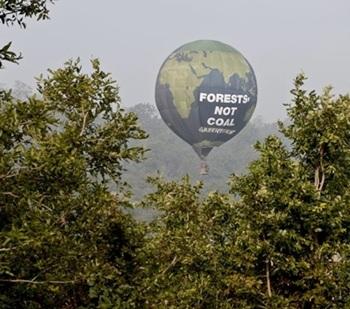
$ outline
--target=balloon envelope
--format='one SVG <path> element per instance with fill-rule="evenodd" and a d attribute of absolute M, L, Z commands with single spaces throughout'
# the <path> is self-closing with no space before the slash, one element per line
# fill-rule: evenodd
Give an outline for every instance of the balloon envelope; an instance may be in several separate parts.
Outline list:
<path fill-rule="evenodd" d="M 177 49 L 165 60 L 158 74 L 156 85 L 156 103 L 162 118 L 172 131 L 192 146 L 200 158 L 204 159 L 209 153 L 213 147 L 219 146 L 237 135 L 249 121 L 254 111 L 257 100 L 257 87 L 256 78 L 252 68 L 246 59 L 234 48 L 226 44 L 217 41 L 201 40 L 186 44 Z"/>

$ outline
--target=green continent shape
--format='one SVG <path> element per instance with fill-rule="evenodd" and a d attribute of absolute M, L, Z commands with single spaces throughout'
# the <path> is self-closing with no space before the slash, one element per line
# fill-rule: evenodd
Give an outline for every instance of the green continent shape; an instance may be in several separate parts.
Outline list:
<path fill-rule="evenodd" d="M 178 51 L 171 55 L 164 64 L 159 75 L 159 84 L 168 85 L 173 96 L 175 105 L 179 113 L 182 118 L 188 118 L 191 110 L 191 105 L 195 100 L 194 91 L 202 82 L 205 76 L 209 74 L 211 70 L 217 69 L 222 73 L 226 83 L 228 83 L 231 76 L 236 73 L 243 79 L 250 70 L 250 67 L 242 55 L 238 52 L 234 50 L 229 52 L 217 51 L 204 52 L 202 51 L 184 51 Z"/>

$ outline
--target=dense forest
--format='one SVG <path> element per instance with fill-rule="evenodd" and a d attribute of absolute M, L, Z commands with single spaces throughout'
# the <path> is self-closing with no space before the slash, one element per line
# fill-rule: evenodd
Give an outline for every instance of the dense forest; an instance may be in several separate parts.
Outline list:
<path fill-rule="evenodd" d="M 191 149 L 167 130 L 151 104 L 140 104 L 127 111 L 122 108 L 118 87 L 110 74 L 102 71 L 99 59 L 92 59 L 90 68 L 83 68 L 79 60 L 69 60 L 60 69 L 52 70 L 38 78 L 35 93 L 28 96 L 28 89 L 20 83 L 15 91 L 0 89 L 0 308 L 287 308 L 350 308 L 350 95 L 333 95 L 330 87 L 320 93 L 304 89 L 305 75 L 297 75 L 291 90 L 292 100 L 285 105 L 289 119 L 274 126 L 254 121 L 233 141 L 214 151 L 210 157 L 210 177 L 198 179 L 196 158 Z M 45 1 L 6 1 L 0 2 L 0 20 L 3 24 L 20 23 L 27 17 L 45 18 L 48 13 Z M 15 62 L 20 60 L 7 43 L 0 51 L 0 62 Z M 154 216 L 145 221 L 134 219 L 132 209 L 152 209 Z"/>
<path fill-rule="evenodd" d="M 228 190 L 227 181 L 228 177 L 233 173 L 240 174 L 246 170 L 248 163 L 257 158 L 257 155 L 253 147 L 257 140 L 261 140 L 271 134 L 278 134 L 277 124 L 264 123 L 260 118 L 253 120 L 239 135 L 229 142 L 219 147 L 214 149 L 208 158 L 209 172 L 209 176 L 200 176 L 199 171 L 200 160 L 193 150 L 189 145 L 174 134 L 164 123 L 154 105 L 147 103 L 140 103 L 127 110 L 136 114 L 139 120 L 141 127 L 148 133 L 149 137 L 143 144 L 149 151 L 146 155 L 146 159 L 142 165 L 127 165 L 125 176 L 133 185 L 137 190 L 136 194 L 138 197 L 143 185 L 142 181 L 145 177 L 158 173 L 162 176 L 170 180 L 179 179 L 185 175 L 189 175 L 193 181 L 203 180 L 207 190 L 217 190 L 225 192 Z"/>

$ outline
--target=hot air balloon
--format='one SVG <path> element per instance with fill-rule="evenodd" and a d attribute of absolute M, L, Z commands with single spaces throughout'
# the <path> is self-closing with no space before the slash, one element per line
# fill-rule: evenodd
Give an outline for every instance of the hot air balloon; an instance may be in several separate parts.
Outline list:
<path fill-rule="evenodd" d="M 238 134 L 249 121 L 254 111 L 257 101 L 257 86 L 255 74 L 251 66 L 241 53 L 229 45 L 217 41 L 207 40 L 199 40 L 184 45 L 177 49 L 166 59 L 161 67 L 157 77 L 155 94 L 156 104 L 162 118 L 169 128 L 192 147 L 202 161 L 202 175 L 207 168 L 205 161 L 207 156 L 212 149 L 221 145 Z"/>

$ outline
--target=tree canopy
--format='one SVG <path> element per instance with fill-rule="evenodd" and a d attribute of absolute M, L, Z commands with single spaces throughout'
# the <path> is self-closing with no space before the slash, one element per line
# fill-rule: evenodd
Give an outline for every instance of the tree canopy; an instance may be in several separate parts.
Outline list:
<path fill-rule="evenodd" d="M 350 96 L 333 97 L 328 87 L 320 96 L 314 90 L 308 93 L 302 88 L 305 76 L 297 76 L 292 93 L 294 97 L 293 102 L 287 106 L 290 121 L 289 125 L 280 124 L 281 131 L 290 139 L 291 148 L 286 148 L 278 137 L 272 135 L 256 145 L 259 155 L 258 159 L 251 163 L 246 174 L 231 177 L 230 194 L 212 193 L 201 199 L 199 195 L 201 185 L 191 185 L 186 177 L 181 183 L 167 183 L 160 179 L 151 180 L 156 184 L 157 191 L 149 195 L 143 203 L 159 210 L 161 215 L 150 229 L 152 237 L 146 244 L 145 253 L 147 260 L 144 277 L 144 301 L 154 307 L 187 308 L 346 308 L 350 303 L 349 266 L 350 179 L 348 174 L 349 168 Z"/>
<path fill-rule="evenodd" d="M 0 197 L 0 303 L 2 308 L 74 308 L 83 304 L 95 308 L 98 304 L 116 299 L 120 303 L 132 292 L 129 286 L 133 278 L 132 272 L 135 267 L 135 249 L 141 244 L 140 229 L 123 210 L 131 206 L 120 178 L 122 162 L 130 160 L 138 161 L 143 158 L 144 148 L 129 146 L 129 140 L 145 138 L 145 133 L 137 126 L 135 115 L 126 113 L 120 107 L 118 89 L 108 74 L 102 72 L 98 60 L 93 60 L 91 74 L 83 73 L 79 62 L 70 61 L 61 69 L 50 71 L 48 77 L 41 77 L 38 82 L 38 95 L 31 96 L 25 101 L 14 99 L 9 92 L 4 92 L 0 99 L 0 150 L 1 154 L 0 171 L 1 192 Z M 110 192 L 107 185 L 112 181 L 119 187 L 117 192 Z"/>
<path fill-rule="evenodd" d="M 292 103 L 287 105 L 289 120 L 287 124 L 279 123 L 280 131 L 289 141 L 287 147 L 277 135 L 271 135 L 256 144 L 257 156 L 244 173 L 230 175 L 228 192 L 203 190 L 203 182 L 193 183 L 189 176 L 171 182 L 156 176 L 148 179 L 155 189 L 138 202 L 133 202 L 123 179 L 127 162 L 138 162 L 144 158 L 148 145 L 140 143 L 147 135 L 138 125 L 135 113 L 127 113 L 121 108 L 117 87 L 108 73 L 103 72 L 98 61 L 92 60 L 92 73 L 84 73 L 78 61 L 68 61 L 62 69 L 53 70 L 38 79 L 38 94 L 16 100 L 10 92 L 2 91 L 0 103 L 0 178 L 1 184 L 0 203 L 0 301 L 3 308 L 227 308 L 346 308 L 350 303 L 349 267 L 350 181 L 349 175 L 350 129 L 350 97 L 346 95 L 333 96 L 329 87 L 321 94 L 303 89 L 305 76 L 296 77 Z M 151 223 L 140 223 L 128 214 L 133 206 L 155 209 L 157 215 Z M 147 105 L 138 112 L 142 118 L 142 111 L 149 117 L 157 119 Z"/>

